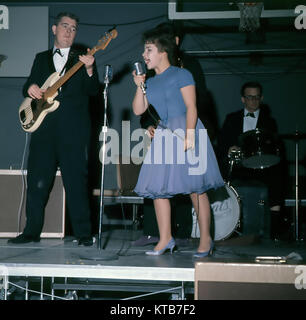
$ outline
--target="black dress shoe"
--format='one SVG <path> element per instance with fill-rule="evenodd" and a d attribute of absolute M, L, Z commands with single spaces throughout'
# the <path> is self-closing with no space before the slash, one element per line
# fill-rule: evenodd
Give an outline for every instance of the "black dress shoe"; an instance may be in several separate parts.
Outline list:
<path fill-rule="evenodd" d="M 24 235 L 25 234 L 20 234 L 20 235 L 14 238 L 8 240 L 8 243 L 19 244 L 21 244 L 33 242 L 38 242 L 40 241 L 40 237 L 36 237 Z"/>
<path fill-rule="evenodd" d="M 88 246 L 92 246 L 94 242 L 93 239 L 93 237 L 81 237 L 78 242 L 78 245 L 81 246 L 81 245 Z"/>

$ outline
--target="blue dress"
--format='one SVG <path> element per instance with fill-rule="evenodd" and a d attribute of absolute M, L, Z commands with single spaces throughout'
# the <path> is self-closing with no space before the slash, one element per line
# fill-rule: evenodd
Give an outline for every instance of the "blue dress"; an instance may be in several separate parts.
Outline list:
<path fill-rule="evenodd" d="M 170 198 L 178 194 L 203 193 L 210 189 L 217 189 L 225 184 L 221 176 L 216 158 L 210 141 L 202 122 L 198 119 L 195 132 L 195 149 L 184 151 L 184 141 L 186 126 L 186 113 L 187 109 L 179 89 L 189 85 L 194 85 L 194 81 L 191 74 L 188 70 L 171 66 L 163 72 L 147 80 L 147 98 L 149 103 L 153 105 L 160 117 L 161 121 L 156 129 L 155 134 L 145 158 L 139 174 L 138 181 L 134 191 L 140 196 L 153 199 L 162 198 Z"/>

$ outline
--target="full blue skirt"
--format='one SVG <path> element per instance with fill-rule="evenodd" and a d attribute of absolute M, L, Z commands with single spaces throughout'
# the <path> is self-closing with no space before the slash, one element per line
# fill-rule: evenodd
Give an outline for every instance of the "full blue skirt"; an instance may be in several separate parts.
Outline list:
<path fill-rule="evenodd" d="M 144 160 L 139 175 L 137 184 L 134 190 L 139 196 L 152 199 L 163 198 L 170 198 L 178 194 L 203 193 L 210 189 L 216 189 L 224 185 L 212 145 L 202 122 L 198 119 L 195 132 L 195 149 L 184 151 L 184 141 L 186 126 L 186 115 L 169 119 L 165 125 L 161 124 L 157 127 L 155 134 Z"/>

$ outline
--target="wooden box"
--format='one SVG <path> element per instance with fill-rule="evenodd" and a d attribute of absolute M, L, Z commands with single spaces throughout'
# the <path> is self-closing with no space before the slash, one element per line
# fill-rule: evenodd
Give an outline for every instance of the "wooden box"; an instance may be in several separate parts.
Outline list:
<path fill-rule="evenodd" d="M 199 300 L 287 300 L 306 299 L 306 284 L 302 283 L 306 278 L 306 265 L 299 264 L 279 263 L 272 262 L 272 259 L 265 262 L 217 262 L 204 259 L 195 263 L 195 299 Z"/>

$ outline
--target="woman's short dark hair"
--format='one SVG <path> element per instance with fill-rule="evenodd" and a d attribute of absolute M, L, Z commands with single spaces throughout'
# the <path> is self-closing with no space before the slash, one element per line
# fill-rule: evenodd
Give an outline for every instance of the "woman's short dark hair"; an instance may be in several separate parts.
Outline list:
<path fill-rule="evenodd" d="M 144 43 L 151 43 L 155 45 L 158 49 L 159 52 L 167 52 L 169 61 L 171 65 L 177 65 L 178 48 L 176 44 L 175 37 L 173 33 L 172 32 L 168 32 L 168 30 L 159 28 L 155 28 L 147 31 L 143 34 L 143 39 Z"/>
<path fill-rule="evenodd" d="M 241 96 L 243 97 L 245 94 L 245 90 L 248 88 L 255 88 L 259 89 L 261 97 L 263 93 L 263 90 L 262 85 L 258 82 L 247 82 L 242 86 L 241 91 Z"/>
<path fill-rule="evenodd" d="M 70 12 L 61 12 L 56 16 L 55 20 L 54 25 L 58 25 L 62 18 L 65 17 L 69 17 L 71 19 L 75 20 L 78 26 L 79 22 L 79 17 L 74 14 Z"/>
<path fill-rule="evenodd" d="M 179 37 L 180 42 L 181 41 L 183 37 L 183 26 L 181 22 L 179 21 L 176 21 L 172 22 L 165 22 L 161 23 L 155 27 L 156 29 L 162 31 L 160 32 L 165 32 L 172 33 L 173 35 L 173 37 Z"/>

